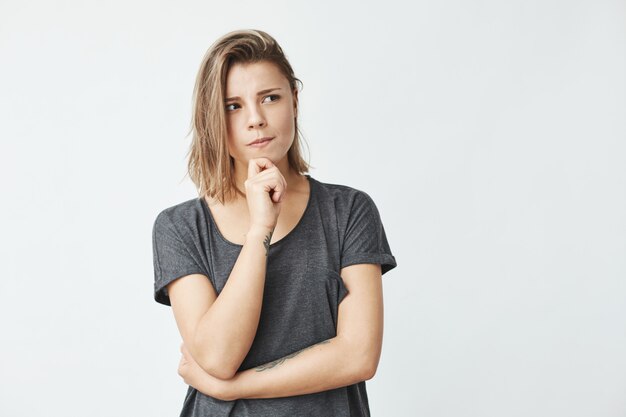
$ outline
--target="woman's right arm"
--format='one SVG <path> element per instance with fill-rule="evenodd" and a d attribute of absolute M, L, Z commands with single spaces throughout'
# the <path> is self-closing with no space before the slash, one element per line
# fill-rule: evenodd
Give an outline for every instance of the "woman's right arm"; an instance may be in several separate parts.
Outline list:
<path fill-rule="evenodd" d="M 261 309 L 265 278 L 267 250 L 265 242 L 271 238 L 271 231 L 259 229 L 249 231 L 238 258 L 224 287 L 219 296 L 205 275 L 195 274 L 175 280 L 167 286 L 175 319 L 184 342 L 190 349 L 191 354 L 199 365 L 208 373 L 220 379 L 229 379 L 233 377 L 249 350 L 256 333 Z"/>
<path fill-rule="evenodd" d="M 256 333 L 261 311 L 269 246 L 280 208 L 280 204 L 286 188 L 286 182 L 276 167 L 265 157 L 250 161 L 246 193 L 250 214 L 250 227 L 241 251 L 225 285 L 218 296 L 207 278 L 200 274 L 193 274 L 173 281 L 167 287 L 178 328 L 185 344 L 196 362 L 208 373 L 220 379 L 229 379 L 234 376 L 250 349 Z M 274 196 L 270 198 L 266 185 L 274 189 Z"/>

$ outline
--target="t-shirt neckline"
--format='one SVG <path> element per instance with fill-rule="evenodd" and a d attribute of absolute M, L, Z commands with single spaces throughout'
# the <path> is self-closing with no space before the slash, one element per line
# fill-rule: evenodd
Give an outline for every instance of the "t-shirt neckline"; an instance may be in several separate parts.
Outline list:
<path fill-rule="evenodd" d="M 305 209 L 297 224 L 283 237 L 279 240 L 269 245 L 270 248 L 277 246 L 294 234 L 301 226 L 311 209 L 312 203 L 314 196 L 314 188 L 315 179 L 308 174 L 304 174 L 309 181 L 309 195 Z M 224 237 L 218 227 L 205 199 L 202 197 L 198 197 L 205 212 L 211 223 L 211 225 L 221 240 L 225 243 L 238 248 L 242 248 L 243 245 L 232 242 Z"/>

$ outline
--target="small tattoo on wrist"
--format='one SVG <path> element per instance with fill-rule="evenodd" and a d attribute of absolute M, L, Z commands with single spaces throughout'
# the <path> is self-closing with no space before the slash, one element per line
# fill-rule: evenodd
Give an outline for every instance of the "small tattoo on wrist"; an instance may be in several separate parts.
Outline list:
<path fill-rule="evenodd" d="M 264 242 L 264 246 L 266 249 L 266 256 L 268 256 L 269 252 L 271 238 L 273 233 L 273 230 L 268 233 L 268 234 L 265 238 Z"/>

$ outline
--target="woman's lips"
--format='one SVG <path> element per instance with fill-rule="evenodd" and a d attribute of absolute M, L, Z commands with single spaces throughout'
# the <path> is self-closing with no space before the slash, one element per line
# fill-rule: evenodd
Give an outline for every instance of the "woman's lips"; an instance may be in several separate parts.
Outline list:
<path fill-rule="evenodd" d="M 264 146 L 268 144 L 274 138 L 263 138 L 258 142 L 254 142 L 248 145 L 249 146 L 259 148 Z"/>

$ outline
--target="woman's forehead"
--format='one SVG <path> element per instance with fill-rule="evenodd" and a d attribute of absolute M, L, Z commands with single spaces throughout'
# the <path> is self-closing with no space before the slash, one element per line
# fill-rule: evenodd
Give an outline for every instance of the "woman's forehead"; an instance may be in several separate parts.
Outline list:
<path fill-rule="evenodd" d="M 227 96 L 230 97 L 234 95 L 249 93 L 255 93 L 260 90 L 277 87 L 283 87 L 289 83 L 275 64 L 265 61 L 251 63 L 237 63 L 230 67 L 227 75 L 226 86 Z"/>

